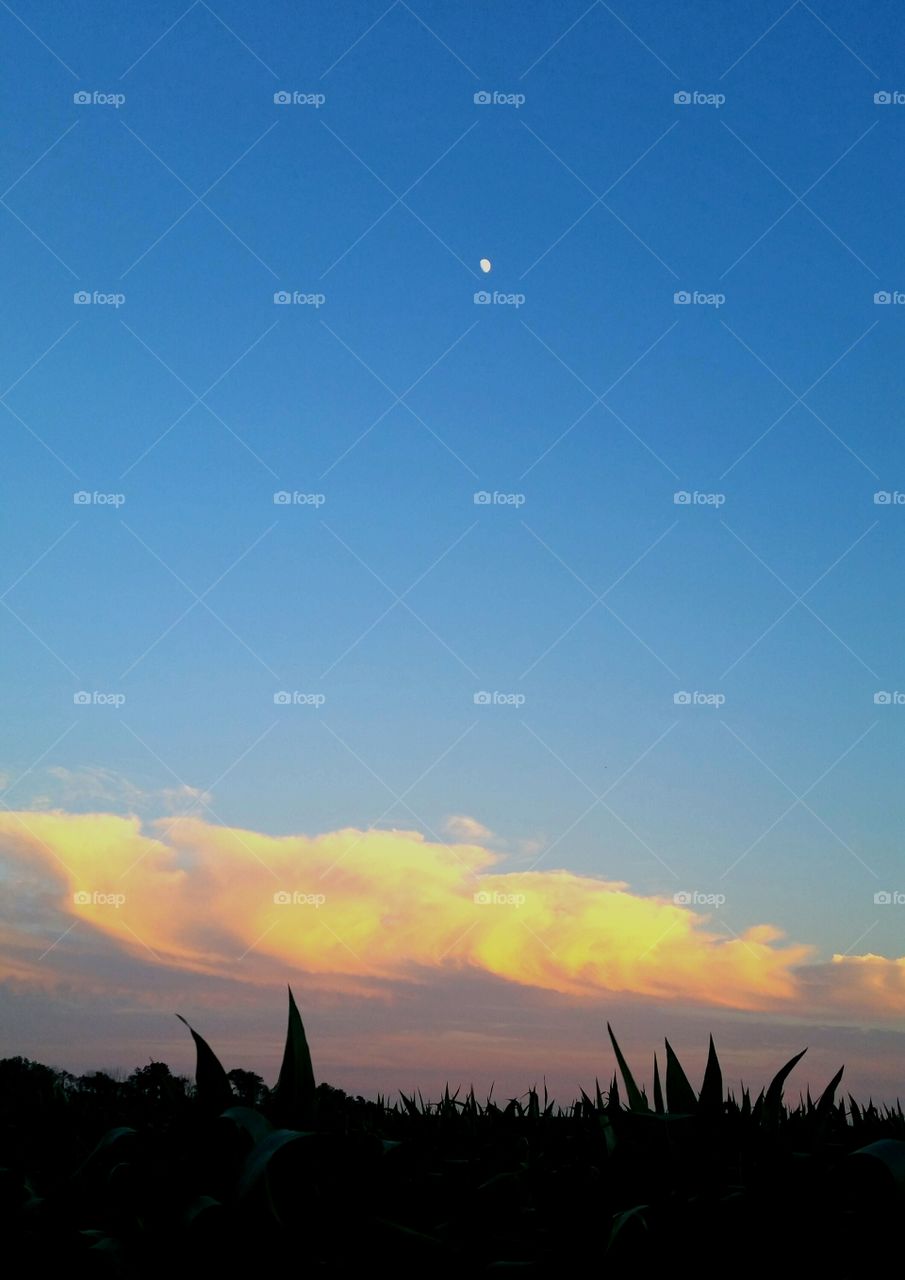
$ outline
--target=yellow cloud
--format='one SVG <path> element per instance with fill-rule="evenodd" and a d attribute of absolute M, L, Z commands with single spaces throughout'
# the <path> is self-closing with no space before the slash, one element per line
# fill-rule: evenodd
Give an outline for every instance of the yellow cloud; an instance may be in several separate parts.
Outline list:
<path fill-rule="evenodd" d="M 813 948 L 787 942 L 772 925 L 756 925 L 738 937 L 728 937 L 702 914 L 666 898 L 638 896 L 627 885 L 564 871 L 501 871 L 501 856 L 475 841 L 450 846 L 425 840 L 418 832 L 345 829 L 317 836 L 276 837 L 189 818 L 155 821 L 144 831 L 139 819 L 106 814 L 0 813 L 0 847 L 11 864 L 39 879 L 65 916 L 107 936 L 128 952 L 173 969 L 265 983 L 302 971 L 346 991 L 351 981 L 424 982 L 436 971 L 477 970 L 518 984 L 583 997 L 623 993 L 736 1009 L 811 1012 L 814 1007 L 905 1011 L 905 960 L 837 956 L 831 965 L 812 964 Z M 22 976 L 22 937 L 14 971 Z"/>

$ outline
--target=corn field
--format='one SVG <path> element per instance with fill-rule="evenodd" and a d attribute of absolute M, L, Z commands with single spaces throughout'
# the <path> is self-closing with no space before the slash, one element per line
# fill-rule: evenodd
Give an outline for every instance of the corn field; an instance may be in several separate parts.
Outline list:
<path fill-rule="evenodd" d="M 119 1082 L 102 1075 L 74 1078 L 18 1057 L 0 1062 L 0 1210 L 7 1247 L 38 1276 L 62 1274 L 75 1263 L 81 1274 L 138 1279 L 171 1275 L 251 1276 L 277 1265 L 287 1274 L 339 1277 L 386 1269 L 393 1277 L 518 1274 L 537 1276 L 669 1274 L 679 1263 L 699 1275 L 862 1277 L 872 1272 L 895 1244 L 892 1227 L 905 1206 L 905 1117 L 900 1106 L 879 1106 L 840 1096 L 841 1069 L 818 1097 L 786 1102 L 784 1088 L 802 1053 L 789 1060 L 758 1095 L 726 1093 L 713 1041 L 701 1086 L 696 1091 L 667 1041 L 662 1062 L 654 1057 L 651 1095 L 639 1086 L 610 1029 L 618 1074 L 564 1107 L 536 1089 L 505 1102 L 447 1090 L 436 1102 L 409 1095 L 368 1101 L 316 1082 L 303 1025 L 290 990 L 287 1040 L 279 1078 L 271 1090 L 249 1072 L 227 1072 L 208 1043 L 191 1027 L 198 1059 L 193 1087 L 156 1062 Z"/>

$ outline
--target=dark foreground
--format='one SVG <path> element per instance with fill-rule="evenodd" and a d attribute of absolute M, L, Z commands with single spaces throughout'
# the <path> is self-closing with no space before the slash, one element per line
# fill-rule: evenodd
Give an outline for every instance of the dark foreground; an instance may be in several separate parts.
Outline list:
<path fill-rule="evenodd" d="M 506 1103 L 449 1095 L 431 1106 L 413 1098 L 372 1103 L 314 1083 L 303 1030 L 293 1003 L 283 1071 L 274 1091 L 249 1072 L 225 1073 L 200 1036 L 195 1086 L 155 1062 L 119 1082 L 102 1075 L 75 1078 L 17 1057 L 0 1061 L 0 1213 L 6 1256 L 19 1257 L 31 1276 L 82 1274 L 113 1277 L 252 1276 L 279 1265 L 279 1275 L 359 1276 L 385 1270 L 393 1277 L 463 1277 L 488 1274 L 636 1276 L 689 1270 L 692 1275 L 863 1277 L 896 1250 L 905 1197 L 905 1118 L 900 1110 L 837 1100 L 838 1077 L 817 1101 L 782 1102 L 784 1072 L 760 1096 L 725 1097 L 716 1053 L 712 1052 L 702 1088 L 695 1092 L 669 1049 L 661 1085 L 658 1067 L 650 1104 L 620 1057 L 621 1082 L 561 1109 L 535 1091 Z"/>

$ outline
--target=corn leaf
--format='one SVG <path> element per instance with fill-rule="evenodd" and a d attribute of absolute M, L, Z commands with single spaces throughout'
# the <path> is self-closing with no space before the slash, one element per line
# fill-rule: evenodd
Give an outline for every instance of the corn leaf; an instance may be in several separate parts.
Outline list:
<path fill-rule="evenodd" d="M 219 1060 L 207 1043 L 191 1026 L 181 1014 L 176 1015 L 190 1031 L 196 1047 L 196 1070 L 195 1074 L 197 1094 L 200 1102 L 207 1108 L 220 1111 L 228 1107 L 234 1099 L 229 1080 Z"/>
<path fill-rule="evenodd" d="M 844 1071 L 844 1064 L 828 1084 L 818 1100 L 816 1107 L 818 1115 L 828 1114 L 833 1108 L 835 1093 L 840 1082 Z"/>
<path fill-rule="evenodd" d="M 699 1098 L 699 1108 L 704 1111 L 717 1114 L 722 1113 L 723 1097 L 723 1085 L 721 1069 L 711 1034 L 709 1042 L 708 1056 L 705 1073 Z"/>
<path fill-rule="evenodd" d="M 654 1109 L 657 1114 L 664 1114 L 665 1109 L 657 1056 L 655 1052 L 654 1057 L 653 1091 L 654 1099 Z"/>
<path fill-rule="evenodd" d="M 693 1089 L 681 1065 L 668 1040 L 665 1040 L 667 1064 L 666 1069 L 666 1103 L 669 1112 L 693 1112 L 697 1105 L 697 1099 Z"/>
<path fill-rule="evenodd" d="M 288 988 L 289 1000 L 288 1027 L 283 1059 L 274 1095 L 275 1109 L 280 1124 L 311 1128 L 315 1118 L 316 1086 L 310 1054 L 302 1021 L 291 990 Z"/>
<path fill-rule="evenodd" d="M 649 1108 L 633 1077 L 629 1067 L 623 1055 L 609 1023 L 607 1023 L 607 1028 L 625 1086 L 630 1110 L 634 1112 L 647 1112 Z"/>
<path fill-rule="evenodd" d="M 770 1083 L 764 1098 L 764 1110 L 771 1115 L 775 1115 L 781 1107 L 784 1081 L 808 1050 L 804 1049 L 792 1058 L 783 1066 Z"/>

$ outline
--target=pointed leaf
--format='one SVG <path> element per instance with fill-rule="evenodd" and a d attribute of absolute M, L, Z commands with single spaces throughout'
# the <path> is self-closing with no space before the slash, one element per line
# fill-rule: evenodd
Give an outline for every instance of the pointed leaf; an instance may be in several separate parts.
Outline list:
<path fill-rule="evenodd" d="M 718 1114 L 722 1112 L 723 1098 L 723 1086 L 721 1069 L 711 1034 L 709 1042 L 708 1056 L 705 1073 L 699 1098 L 699 1105 L 701 1109 Z"/>
<path fill-rule="evenodd" d="M 630 1110 L 634 1112 L 645 1112 L 649 1110 L 646 1102 L 636 1084 L 629 1067 L 623 1055 L 609 1023 L 607 1023 L 607 1028 L 625 1086 Z"/>
<path fill-rule="evenodd" d="M 226 1073 L 219 1060 L 206 1042 L 190 1025 L 182 1015 L 177 1016 L 190 1031 L 196 1046 L 196 1087 L 199 1100 L 205 1106 L 219 1111 L 230 1106 L 235 1099 Z"/>
<path fill-rule="evenodd" d="M 664 1114 L 665 1110 L 657 1057 L 656 1052 L 654 1055 L 654 1074 L 653 1079 L 654 1107 L 656 1114 Z"/>
<path fill-rule="evenodd" d="M 804 1049 L 788 1061 L 775 1076 L 768 1087 L 764 1100 L 764 1108 L 768 1114 L 774 1114 L 779 1111 L 782 1101 L 783 1086 L 787 1077 L 808 1050 Z"/>
<path fill-rule="evenodd" d="M 844 1064 L 828 1084 L 817 1102 L 817 1114 L 824 1114 L 833 1109 L 835 1092 L 841 1080 L 844 1070 Z"/>
<path fill-rule="evenodd" d="M 666 1069 L 666 1104 L 669 1112 L 692 1112 L 696 1109 L 697 1101 L 695 1094 L 682 1067 L 669 1042 L 665 1040 L 667 1062 Z"/>
<path fill-rule="evenodd" d="M 316 1098 L 316 1086 L 310 1054 L 302 1021 L 292 993 L 289 988 L 289 1010 L 287 1035 L 282 1063 L 274 1095 L 275 1107 L 280 1123 L 286 1125 L 297 1125 L 307 1128 L 313 1127 Z"/>

